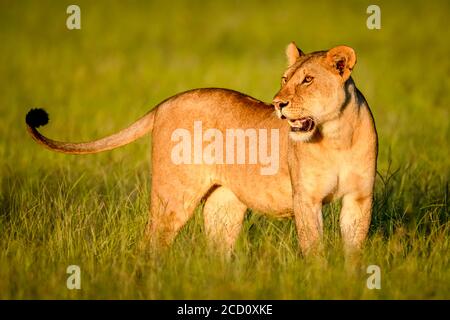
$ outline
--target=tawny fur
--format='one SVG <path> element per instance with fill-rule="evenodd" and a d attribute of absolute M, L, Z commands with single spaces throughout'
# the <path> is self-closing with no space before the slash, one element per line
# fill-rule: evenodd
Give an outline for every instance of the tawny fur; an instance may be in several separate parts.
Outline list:
<path fill-rule="evenodd" d="M 289 101 L 289 105 L 282 110 L 238 92 L 224 89 L 197 89 L 179 94 L 165 101 L 131 126 L 111 136 L 89 143 L 67 143 L 50 140 L 39 133 L 35 128 L 28 126 L 28 131 L 35 140 L 49 149 L 66 153 L 79 154 L 94 153 L 112 149 L 129 143 L 148 133 L 152 134 L 152 173 L 151 212 L 146 234 L 148 240 L 157 246 L 169 244 L 192 215 L 202 199 L 206 199 L 204 210 L 206 230 L 213 243 L 217 243 L 227 251 L 232 250 L 240 229 L 247 208 L 278 217 L 295 216 L 300 247 L 305 254 L 321 247 L 322 227 L 322 204 L 342 197 L 343 203 L 340 218 L 341 231 L 347 253 L 360 249 L 367 234 L 370 222 L 377 153 L 377 137 L 374 122 L 369 108 L 363 96 L 357 89 L 350 75 L 356 59 L 353 49 L 344 46 L 305 55 L 292 42 L 286 51 L 290 65 L 283 76 L 282 86 L 274 99 L 274 106 L 280 99 Z M 226 129 L 266 128 L 280 130 L 280 158 L 278 174 L 273 175 L 260 175 L 260 164 L 208 164 L 176 165 L 171 160 L 171 135 L 174 130 L 182 128 L 192 131 L 194 121 L 202 121 L 203 129 L 214 128 L 224 133 Z M 281 116 L 292 119 L 308 116 L 315 118 L 316 126 L 311 132 L 291 132 L 290 125 Z M 307 74 L 314 78 L 308 85 L 303 85 L 302 81 Z"/>

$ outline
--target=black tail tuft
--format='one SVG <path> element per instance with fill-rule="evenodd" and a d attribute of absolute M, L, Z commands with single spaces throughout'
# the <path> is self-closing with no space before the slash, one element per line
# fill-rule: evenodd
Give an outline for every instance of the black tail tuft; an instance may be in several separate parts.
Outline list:
<path fill-rule="evenodd" d="M 32 109 L 27 113 L 26 117 L 26 121 L 27 125 L 33 128 L 35 128 L 46 125 L 49 121 L 49 117 L 47 112 L 43 109 L 38 108 L 36 109 Z"/>

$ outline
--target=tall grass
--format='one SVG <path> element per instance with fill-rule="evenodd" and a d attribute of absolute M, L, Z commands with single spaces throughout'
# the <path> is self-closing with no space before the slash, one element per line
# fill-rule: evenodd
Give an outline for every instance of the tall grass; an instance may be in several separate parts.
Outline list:
<path fill-rule="evenodd" d="M 1 1 L 0 6 L 0 118 L 0 298 L 136 298 L 140 299 L 203 298 L 270 298 L 279 299 L 342 298 L 347 299 L 450 298 L 448 177 L 449 173 L 449 87 L 448 32 L 449 4 L 445 1 L 400 3 L 381 0 L 382 30 L 368 30 L 365 25 L 367 1 L 351 1 L 341 4 L 330 1 L 182 1 L 160 2 L 78 1 L 82 14 L 82 30 L 69 32 L 65 27 L 67 1 Z M 170 250 L 157 258 L 149 256 L 139 245 L 148 216 L 151 179 L 149 175 L 150 141 L 145 139 L 109 153 L 79 157 L 51 153 L 39 147 L 26 135 L 23 118 L 30 107 L 44 107 L 50 112 L 51 122 L 44 130 L 47 136 L 76 141 L 90 139 L 111 133 L 133 121 L 168 96 L 195 87 L 229 87 L 269 102 L 278 89 L 279 79 L 285 65 L 283 49 L 293 39 L 305 51 L 319 50 L 342 44 L 353 46 L 359 56 L 353 77 L 372 107 L 380 138 L 380 148 L 373 219 L 360 267 L 356 272 L 346 269 L 341 253 L 338 221 L 339 203 L 328 206 L 324 212 L 327 265 L 305 260 L 299 255 L 293 221 L 272 219 L 250 212 L 246 219 L 234 259 L 227 261 L 206 249 L 201 208 L 183 230 Z M 66 289 L 66 267 L 72 264 L 80 265 L 82 273 L 82 290 Z M 382 273 L 381 291 L 366 288 L 366 267 L 373 264 L 380 266 Z"/>

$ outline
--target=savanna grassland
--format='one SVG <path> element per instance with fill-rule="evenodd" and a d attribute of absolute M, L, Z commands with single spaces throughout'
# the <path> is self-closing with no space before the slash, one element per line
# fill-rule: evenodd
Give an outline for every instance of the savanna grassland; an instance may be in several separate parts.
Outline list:
<path fill-rule="evenodd" d="M 230 299 L 450 299 L 449 146 L 449 91 L 450 85 L 449 38 L 450 3 L 446 1 L 376 1 L 381 8 L 382 30 L 368 30 L 366 9 L 373 1 L 176 1 L 75 1 L 81 8 L 82 29 L 70 31 L 66 28 L 66 7 L 74 1 L 16 1 L 0 0 L 0 299 L 111 299 Z M 341 44 L 353 46 L 359 58 L 352 77 L 372 107 L 379 135 L 379 156 L 373 219 L 359 271 L 348 271 L 341 254 L 337 202 L 324 211 L 328 265 L 305 261 L 298 252 L 294 222 L 288 219 L 278 221 L 249 212 L 233 260 L 227 261 L 207 250 L 203 229 L 201 208 L 183 230 L 170 250 L 156 259 L 149 256 L 139 245 L 148 217 L 150 187 L 150 138 L 142 139 L 133 144 L 110 152 L 87 156 L 69 156 L 50 152 L 35 144 L 26 133 L 24 116 L 31 107 L 44 107 L 51 116 L 50 124 L 41 131 L 54 139 L 76 141 L 91 140 L 114 132 L 128 125 L 164 99 L 179 92 L 198 87 L 223 87 L 242 91 L 269 103 L 279 88 L 280 77 L 285 67 L 284 47 L 293 40 L 306 52 L 326 49 Z M 373 264 L 381 267 L 381 290 L 369 290 L 366 286 L 366 267 Z M 82 290 L 68 290 L 66 268 L 71 264 L 80 265 Z"/>

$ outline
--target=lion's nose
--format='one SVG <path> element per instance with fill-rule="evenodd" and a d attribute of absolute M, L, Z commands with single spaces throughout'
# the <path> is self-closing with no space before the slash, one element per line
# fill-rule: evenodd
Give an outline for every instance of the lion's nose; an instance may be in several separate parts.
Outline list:
<path fill-rule="evenodd" d="M 288 106 L 290 102 L 285 100 L 277 99 L 273 101 L 273 105 L 281 111 L 284 108 Z"/>

